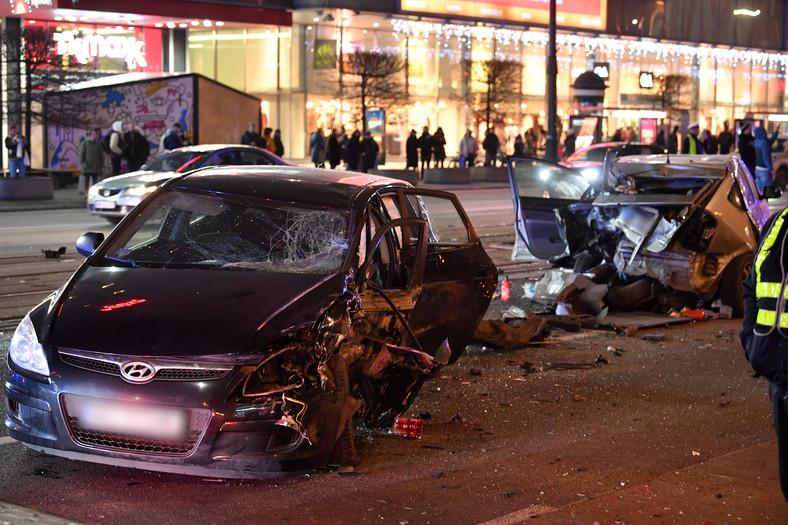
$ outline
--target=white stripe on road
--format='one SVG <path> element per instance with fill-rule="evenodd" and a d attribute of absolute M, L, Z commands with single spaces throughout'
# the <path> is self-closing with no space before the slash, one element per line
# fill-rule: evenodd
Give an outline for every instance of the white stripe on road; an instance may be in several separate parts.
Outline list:
<path fill-rule="evenodd" d="M 557 510 L 558 508 L 541 505 L 536 505 L 484 522 L 478 525 L 514 525 L 521 524 L 531 518 Z"/>
<path fill-rule="evenodd" d="M 9 444 L 17 442 L 16 441 L 16 440 L 10 437 L 6 436 L 4 437 L 0 437 L 0 446 Z"/>

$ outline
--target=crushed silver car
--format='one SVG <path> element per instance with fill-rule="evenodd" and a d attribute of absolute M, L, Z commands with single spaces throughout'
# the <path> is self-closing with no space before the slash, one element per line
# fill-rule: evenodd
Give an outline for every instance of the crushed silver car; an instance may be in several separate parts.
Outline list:
<path fill-rule="evenodd" d="M 579 273 L 593 271 L 612 284 L 607 299 L 612 307 L 621 310 L 647 308 L 666 311 L 678 303 L 688 304 L 716 301 L 731 307 L 735 316 L 742 314 L 741 284 L 750 269 L 760 229 L 771 214 L 765 198 L 779 195 L 779 189 L 770 187 L 760 196 L 746 167 L 737 156 L 650 155 L 625 157 L 606 162 L 602 183 L 594 186 L 576 170 L 533 159 L 510 159 L 509 172 L 515 210 L 516 243 L 512 259 L 544 259 Z"/>

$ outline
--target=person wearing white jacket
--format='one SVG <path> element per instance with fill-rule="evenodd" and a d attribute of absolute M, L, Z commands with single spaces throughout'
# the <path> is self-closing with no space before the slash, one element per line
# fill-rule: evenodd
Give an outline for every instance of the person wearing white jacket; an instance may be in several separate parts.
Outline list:
<path fill-rule="evenodd" d="M 459 147 L 459 154 L 461 167 L 467 166 L 472 168 L 478 153 L 478 141 L 473 137 L 470 129 L 468 129 L 461 140 Z"/>

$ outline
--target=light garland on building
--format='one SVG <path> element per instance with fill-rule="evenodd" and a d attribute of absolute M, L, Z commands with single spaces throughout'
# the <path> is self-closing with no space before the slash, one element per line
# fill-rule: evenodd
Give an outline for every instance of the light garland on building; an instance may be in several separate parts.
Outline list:
<path fill-rule="evenodd" d="M 693 45 L 655 41 L 647 39 L 616 38 L 607 36 L 584 36 L 559 32 L 556 36 L 556 45 L 570 51 L 583 49 L 588 56 L 599 52 L 610 57 L 621 59 L 651 58 L 667 62 L 680 59 L 687 63 L 710 60 L 729 66 L 735 66 L 740 63 L 760 67 L 765 70 L 785 72 L 788 67 L 788 54 L 745 49 L 715 47 L 707 45 Z M 441 44 L 440 48 L 448 51 L 448 41 L 453 38 L 458 39 L 466 48 L 470 48 L 472 42 L 482 45 L 492 46 L 493 42 L 504 47 L 517 46 L 529 46 L 545 48 L 549 45 L 549 33 L 542 31 L 531 31 L 483 26 L 432 23 L 428 22 L 394 19 L 392 23 L 395 37 L 405 36 L 412 39 L 428 39 L 434 36 Z M 519 56 L 500 49 L 495 53 L 503 58 L 515 58 Z"/>

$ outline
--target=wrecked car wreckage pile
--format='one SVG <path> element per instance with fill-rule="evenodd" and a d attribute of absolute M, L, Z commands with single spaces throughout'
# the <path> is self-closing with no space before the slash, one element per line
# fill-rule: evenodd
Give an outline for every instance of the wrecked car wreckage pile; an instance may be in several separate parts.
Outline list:
<path fill-rule="evenodd" d="M 764 196 L 760 195 L 747 169 L 737 156 L 650 155 L 606 159 L 601 183 L 593 184 L 576 171 L 535 159 L 511 159 L 509 165 L 510 182 L 515 210 L 516 241 L 512 256 L 513 260 L 547 260 L 560 269 L 548 273 L 540 283 L 526 289 L 526 296 L 555 304 L 576 314 L 604 315 L 606 311 L 649 311 L 666 314 L 686 308 L 712 308 L 740 317 L 743 310 L 741 294 L 742 282 L 750 269 L 760 230 L 771 214 L 765 197 L 779 196 L 778 188 L 767 188 Z M 561 294 L 563 287 L 575 283 L 571 301 Z"/>
<path fill-rule="evenodd" d="M 373 428 L 388 428 L 411 404 L 423 383 L 444 365 L 457 361 L 493 297 L 498 273 L 454 194 L 414 188 L 401 180 L 299 167 L 252 166 L 202 169 L 167 182 L 130 213 L 108 236 L 88 232 L 77 241 L 77 250 L 88 258 L 67 283 L 27 314 L 11 340 L 6 373 L 6 424 L 10 436 L 35 450 L 69 458 L 158 471 L 231 478 L 278 476 L 306 472 L 327 464 L 353 465 L 358 462 L 353 435 L 354 415 Z"/>

